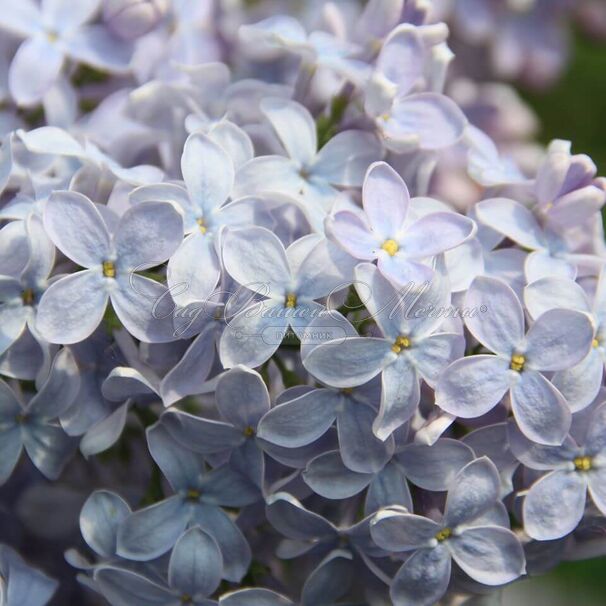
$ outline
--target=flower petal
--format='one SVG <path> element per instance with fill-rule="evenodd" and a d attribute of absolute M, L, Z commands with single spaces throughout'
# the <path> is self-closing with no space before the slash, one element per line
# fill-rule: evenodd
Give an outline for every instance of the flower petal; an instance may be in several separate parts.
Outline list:
<path fill-rule="evenodd" d="M 558 539 L 567 535 L 577 527 L 584 513 L 587 488 L 586 481 L 580 473 L 567 471 L 555 471 L 544 476 L 532 485 L 524 500 L 523 509 L 524 527 L 527 534 L 534 539 L 542 541 Z"/>

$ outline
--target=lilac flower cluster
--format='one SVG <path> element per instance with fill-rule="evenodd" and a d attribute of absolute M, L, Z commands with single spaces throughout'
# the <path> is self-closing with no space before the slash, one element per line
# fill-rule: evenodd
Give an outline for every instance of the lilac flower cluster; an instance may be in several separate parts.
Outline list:
<path fill-rule="evenodd" d="M 530 145 L 534 117 L 506 85 L 485 87 L 449 73 L 448 27 L 425 0 L 372 0 L 366 4 L 307 2 L 296 15 L 291 3 L 184 0 L 0 0 L 0 137 L 0 493 L 7 504 L 0 512 L 0 604 L 8 606 L 67 604 L 127 606 L 282 606 L 488 604 L 509 583 L 567 560 L 606 553 L 606 269 L 601 210 L 606 200 L 606 185 L 590 158 L 557 139 L 546 150 Z M 502 11 L 517 11 L 515 23 L 531 29 L 543 4 L 486 1 L 455 4 L 484 22 L 465 21 L 475 34 L 487 32 Z M 509 51 L 527 55 L 516 37 L 505 32 Z M 27 564 L 9 543 L 61 581 Z"/>

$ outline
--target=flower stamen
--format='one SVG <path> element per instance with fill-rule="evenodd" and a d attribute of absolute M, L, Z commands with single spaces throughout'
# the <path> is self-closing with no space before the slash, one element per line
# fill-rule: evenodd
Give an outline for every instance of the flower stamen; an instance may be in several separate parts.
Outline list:
<path fill-rule="evenodd" d="M 208 229 L 203 218 L 199 217 L 195 220 L 198 225 L 199 231 L 203 234 L 207 233 Z"/>
<path fill-rule="evenodd" d="M 399 246 L 397 242 L 396 241 L 392 239 L 388 239 L 381 245 L 381 249 L 387 252 L 390 256 L 394 256 L 398 251 L 399 250 Z"/>
<path fill-rule="evenodd" d="M 443 542 L 448 539 L 452 536 L 452 529 L 447 527 L 445 527 L 436 533 L 435 538 L 438 542 Z"/>
<path fill-rule="evenodd" d="M 411 344 L 409 337 L 405 336 L 398 336 L 394 342 L 391 348 L 394 353 L 399 354 L 404 349 L 410 348 Z"/>
<path fill-rule="evenodd" d="M 22 301 L 24 305 L 29 306 L 33 305 L 34 301 L 34 294 L 33 289 L 30 288 L 23 291 L 21 294 Z"/>
<path fill-rule="evenodd" d="M 511 358 L 510 369 L 521 373 L 524 368 L 526 361 L 525 356 L 518 354 L 513 354 Z"/>
<path fill-rule="evenodd" d="M 577 471 L 587 471 L 591 470 L 593 465 L 591 457 L 587 456 L 577 456 L 573 462 Z"/>
<path fill-rule="evenodd" d="M 288 308 L 295 308 L 297 304 L 297 298 L 296 294 L 292 293 L 288 293 L 285 298 L 285 307 Z"/>
<path fill-rule="evenodd" d="M 115 278 L 116 274 L 116 270 L 114 262 L 110 261 L 104 261 L 102 265 L 103 269 L 103 273 L 104 277 L 111 278 Z"/>

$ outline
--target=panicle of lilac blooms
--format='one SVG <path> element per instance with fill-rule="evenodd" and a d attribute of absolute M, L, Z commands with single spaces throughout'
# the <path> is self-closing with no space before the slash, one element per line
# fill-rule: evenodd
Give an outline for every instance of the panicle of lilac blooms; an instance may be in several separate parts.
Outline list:
<path fill-rule="evenodd" d="M 603 210 L 606 186 L 592 160 L 567 141 L 555 140 L 545 149 L 534 142 L 537 119 L 508 85 L 475 83 L 478 68 L 541 84 L 555 79 L 567 55 L 564 17 L 574 15 L 571 3 L 524 0 L 450 2 L 371 0 L 367 3 L 215 2 L 204 0 L 26 0 L 0 2 L 0 211 L 0 482 L 9 497 L 2 513 L 6 537 L 0 549 L 0 601 L 10 606 L 42 606 L 52 599 L 91 606 L 101 599 L 115 606 L 292 606 L 476 604 L 478 599 L 498 599 L 503 585 L 574 559 L 606 554 L 606 387 L 606 290 Z M 459 55 L 454 72 L 450 43 Z"/>

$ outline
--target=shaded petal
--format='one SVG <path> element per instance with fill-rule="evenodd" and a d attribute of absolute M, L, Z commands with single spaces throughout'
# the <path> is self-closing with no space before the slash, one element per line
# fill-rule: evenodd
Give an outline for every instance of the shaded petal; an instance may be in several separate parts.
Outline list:
<path fill-rule="evenodd" d="M 114 557 L 116 553 L 118 528 L 131 512 L 130 507 L 121 497 L 114 493 L 106 490 L 97 490 L 91 494 L 83 506 L 79 518 L 80 530 L 85 541 L 94 552 L 105 558 Z"/>
<path fill-rule="evenodd" d="M 326 389 L 317 389 L 273 408 L 261 419 L 257 433 L 258 437 L 283 447 L 294 448 L 310 444 L 324 434 L 333 424 L 340 398 L 334 391 Z"/>
<path fill-rule="evenodd" d="M 394 577 L 390 591 L 393 602 L 399 606 L 434 606 L 446 592 L 450 580 L 451 568 L 451 558 L 445 547 L 439 546 L 433 549 L 422 549 L 417 551 L 403 564 Z"/>
<path fill-rule="evenodd" d="M 373 425 L 373 431 L 378 438 L 384 440 L 413 416 L 419 403 L 420 395 L 419 377 L 413 365 L 402 355 L 395 361 L 384 368 L 381 378 L 382 391 L 379 412 Z"/>
<path fill-rule="evenodd" d="M 594 503 L 604 516 L 606 513 L 606 473 L 604 468 L 598 468 L 588 473 L 587 478 L 589 492 Z"/>
<path fill-rule="evenodd" d="M 219 281 L 221 273 L 220 262 L 215 249 L 214 240 L 197 230 L 188 236 L 177 249 L 168 262 L 167 275 L 167 282 L 170 288 L 173 299 L 180 307 L 210 299 Z"/>
<path fill-rule="evenodd" d="M 100 0 L 82 0 L 75 5 L 65 0 L 42 0 L 41 4 L 43 13 L 48 25 L 51 25 L 59 31 L 62 31 L 75 29 L 94 18 L 100 7 Z"/>
<path fill-rule="evenodd" d="M 487 457 L 482 457 L 469 463 L 458 473 L 453 481 L 447 496 L 444 519 L 447 526 L 455 527 L 463 523 L 469 522 L 482 515 L 498 501 L 500 496 L 500 480 L 497 468 Z"/>
<path fill-rule="evenodd" d="M 182 498 L 177 495 L 130 514 L 122 523 L 118 531 L 117 554 L 128 559 L 138 561 L 146 561 L 154 559 L 170 550 L 184 530 L 188 522 L 188 515 Z"/>
<path fill-rule="evenodd" d="M 483 415 L 499 403 L 509 388 L 508 363 L 505 359 L 490 355 L 475 355 L 455 361 L 442 372 L 437 383 L 435 400 L 437 405 L 445 411 L 463 418 L 474 418 Z"/>
<path fill-rule="evenodd" d="M 231 450 L 241 444 L 244 440 L 243 433 L 229 424 L 214 420 L 206 419 L 181 411 L 172 409 L 166 412 L 162 417 L 162 424 L 174 438 L 180 442 L 182 446 L 202 454 L 212 454 Z"/>
<path fill-rule="evenodd" d="M 380 143 L 376 136 L 371 133 L 354 130 L 349 130 L 338 133 L 327 142 L 318 153 L 311 170 L 314 177 L 319 177 L 331 184 L 343 187 L 359 187 L 363 184 L 365 172 L 371 163 L 381 157 L 382 151 Z"/>
<path fill-rule="evenodd" d="M 410 202 L 410 196 L 405 183 L 398 173 L 385 162 L 377 162 L 369 167 L 363 186 L 363 206 L 372 230 L 377 238 L 386 240 L 394 237 L 406 220 Z"/>
<path fill-rule="evenodd" d="M 100 266 L 104 261 L 110 260 L 110 236 L 105 223 L 99 211 L 93 203 L 85 196 L 76 192 L 65 192 L 54 192 L 50 197 L 44 211 L 44 228 L 56 246 L 68 257 L 78 264 L 84 267 Z"/>
<path fill-rule="evenodd" d="M 436 150 L 451 146 L 459 140 L 462 135 L 467 124 L 467 120 L 458 106 L 449 98 L 444 95 L 428 92 L 397 98 L 391 109 L 391 118 L 384 126 L 387 146 L 391 149 L 400 149 L 400 142 L 404 145 L 403 150 L 410 146 L 411 139 L 421 150 Z"/>
<path fill-rule="evenodd" d="M 524 527 L 527 534 L 537 540 L 554 540 L 565 536 L 574 530 L 579 523 L 583 515 L 585 507 L 587 487 L 586 480 L 579 472 L 555 471 L 546 475 L 533 484 L 525 498 L 523 506 Z"/>
<path fill-rule="evenodd" d="M 545 239 L 541 228 L 531 211 L 518 202 L 505 198 L 496 198 L 488 200 L 484 200 L 476 205 L 476 213 L 481 222 L 487 225 L 496 231 L 506 236 L 521 246 L 533 250 L 545 247 Z"/>
<path fill-rule="evenodd" d="M 224 511 L 217 507 L 200 503 L 196 508 L 194 515 L 194 523 L 198 525 L 215 540 L 221 552 L 223 560 L 223 578 L 233 582 L 239 583 L 250 567 L 251 557 L 251 552 L 248 542 L 238 527 Z"/>
<path fill-rule="evenodd" d="M 420 444 L 409 444 L 400 451 L 397 457 L 399 463 L 408 479 L 421 488 L 433 491 L 446 491 L 453 482 L 455 477 L 462 468 L 474 459 L 474 453 L 471 448 L 459 441 L 447 438 L 440 438 L 431 446 Z"/>
<path fill-rule="evenodd" d="M 511 405 L 517 423 L 521 430 L 528 438 L 541 444 L 558 445 L 562 443 L 569 431 L 572 417 L 570 410 L 564 398 L 550 382 L 542 375 L 535 371 L 527 370 L 521 373 L 520 380 L 511 388 Z"/>
<path fill-rule="evenodd" d="M 49 42 L 44 36 L 26 39 L 19 47 L 11 63 L 8 75 L 9 88 L 12 96 L 19 105 L 32 105 L 39 102 L 54 84 L 58 78 L 64 63 L 64 56 L 58 46 Z M 9 12 L 14 10 L 10 7 Z"/>
<path fill-rule="evenodd" d="M 407 510 L 412 511 L 413 507 L 412 498 L 407 481 L 400 466 L 392 460 L 379 472 L 375 475 L 370 483 L 366 494 L 365 505 L 365 514 L 368 515 L 384 507 L 396 505 L 401 506 Z"/>
<path fill-rule="evenodd" d="M 336 537 L 337 532 L 334 526 L 320 515 L 308 510 L 294 497 L 284 492 L 279 492 L 267 498 L 266 514 L 269 521 L 281 534 L 288 538 L 296 540 L 306 540 L 323 539 L 329 537 Z"/>
<path fill-rule="evenodd" d="M 210 323 L 194 340 L 177 363 L 165 376 L 160 385 L 160 392 L 165 406 L 169 406 L 183 398 L 201 393 L 207 380 L 215 358 L 215 340 L 214 335 L 215 327 Z"/>
<path fill-rule="evenodd" d="M 474 234 L 476 229 L 472 220 L 459 214 L 450 212 L 435 212 L 424 216 L 413 223 L 407 228 L 401 240 L 401 249 L 405 255 L 414 258 L 430 257 L 454 248 L 460 245 Z"/>
<path fill-rule="evenodd" d="M 222 417 L 234 425 L 243 429 L 249 427 L 256 428 L 260 419 L 270 408 L 270 400 L 267 388 L 261 376 L 256 372 L 243 366 L 237 366 L 223 375 L 218 381 L 215 394 L 217 407 Z"/>
<path fill-rule="evenodd" d="M 114 242 L 118 259 L 118 270 L 123 272 L 131 270 L 141 271 L 159 265 L 167 260 L 176 250 L 183 240 L 183 221 L 175 206 L 168 202 L 159 202 L 152 201 L 141 203 L 131 207 L 122 216 L 114 237 Z"/>
<path fill-rule="evenodd" d="M 262 227 L 252 227 L 228 232 L 224 239 L 223 252 L 223 259 L 226 271 L 239 283 L 256 292 L 276 299 L 284 296 L 286 288 L 291 281 L 291 272 L 284 247 L 278 237 L 270 231 Z"/>
<path fill-rule="evenodd" d="M 473 579 L 485 585 L 494 586 L 511 582 L 525 573 L 525 560 L 523 548 L 516 536 L 508 529 L 490 526 L 467 529 L 458 536 L 452 537 L 446 544 L 456 563 Z"/>
<path fill-rule="evenodd" d="M 197 485 L 204 467 L 202 457 L 182 446 L 174 439 L 162 422 L 160 420 L 146 430 L 149 451 L 154 460 L 158 465 L 174 491 L 185 490 Z"/>
<path fill-rule="evenodd" d="M 439 524 L 428 518 L 404 512 L 396 508 L 387 508 L 378 512 L 372 520 L 370 530 L 374 541 L 385 550 L 398 552 L 413 550 L 427 545 L 441 528 Z"/>
<path fill-rule="evenodd" d="M 35 396 L 31 399 L 26 408 L 28 413 L 40 419 L 53 419 L 59 416 L 72 404 L 80 389 L 80 379 L 79 370 L 73 355 L 69 349 L 64 348 L 58 352 L 53 361 L 48 378 Z"/>
<path fill-rule="evenodd" d="M 68 55 L 81 62 L 96 68 L 113 72 L 124 73 L 128 71 L 133 47 L 128 43 L 110 34 L 107 28 L 102 25 L 88 25 L 79 28 L 63 39 Z"/>
<path fill-rule="evenodd" d="M 77 448 L 77 440 L 67 435 L 61 426 L 31 422 L 24 425 L 22 433 L 23 445 L 33 463 L 47 479 L 55 480 L 60 476 L 63 469 Z"/>
<path fill-rule="evenodd" d="M 350 387 L 364 384 L 380 373 L 388 357 L 392 353 L 390 343 L 384 339 L 361 337 L 348 337 L 336 343 L 325 343 L 313 349 L 304 360 L 304 365 L 307 370 L 321 381 L 336 387 Z"/>
<path fill-rule="evenodd" d="M 597 396 L 602 385 L 604 370 L 604 363 L 599 353 L 593 347 L 588 355 L 578 364 L 568 369 L 555 373 L 552 379 L 552 384 L 563 396 L 573 413 L 586 408 Z"/>
<path fill-rule="evenodd" d="M 111 301 L 117 316 L 127 330 L 136 338 L 147 343 L 162 343 L 176 340 L 173 318 L 174 306 L 167 287 L 151 279 L 134 273 L 126 275 L 118 275 L 116 281 L 119 287 L 111 290 Z"/>
<path fill-rule="evenodd" d="M 82 341 L 92 334 L 102 320 L 107 305 L 108 295 L 100 269 L 92 269 L 69 275 L 54 282 L 44 293 L 38 305 L 36 324 L 36 328 L 43 338 L 52 343 L 70 344 Z"/>
<path fill-rule="evenodd" d="M 289 322 L 284 312 L 285 308 L 283 302 L 275 304 L 270 300 L 264 300 L 243 310 L 229 321 L 222 335 L 219 347 L 220 358 L 224 368 L 230 368 L 240 364 L 251 367 L 257 367 L 270 358 L 280 345 Z"/>
<path fill-rule="evenodd" d="M 456 359 L 460 358 L 464 355 L 465 341 L 463 336 L 459 334 L 445 334 L 435 334 L 425 339 L 409 351 L 409 355 L 414 365 L 425 381 L 429 385 L 433 387 L 443 369 Z"/>
<path fill-rule="evenodd" d="M 41 15 L 39 7 L 36 3 L 31 0 L 25 0 L 16 4 L 9 0 L 0 0 L 0 26 L 22 37 L 28 37 L 41 29 Z"/>
<path fill-rule="evenodd" d="M 179 600 L 172 592 L 141 575 L 132 571 L 106 566 L 97 569 L 94 574 L 94 580 L 101 590 L 103 595 L 109 600 L 113 606 L 171 606 Z"/>
<path fill-rule="evenodd" d="M 302 606 L 316 606 L 320 604 L 332 604 L 349 591 L 353 577 L 354 570 L 352 564 L 353 555 L 349 552 L 344 550 L 334 550 L 309 574 L 303 586 L 301 600 Z"/>
<path fill-rule="evenodd" d="M 303 473 L 303 478 L 315 493 L 329 499 L 345 499 L 357 494 L 367 486 L 372 478 L 372 474 L 362 474 L 353 471 L 344 466 L 339 451 L 331 451 L 320 455 L 311 460 Z"/>
<path fill-rule="evenodd" d="M 208 596 L 214 592 L 221 580 L 223 569 L 222 555 L 216 542 L 211 536 L 198 527 L 194 527 L 185 532 L 179 539 L 172 550 L 168 570 L 168 582 L 170 587 L 184 594 L 192 596 Z"/>
<path fill-rule="evenodd" d="M 224 594 L 220 597 L 219 602 L 220 606 L 293 606 L 293 602 L 281 595 L 267 589 L 255 588 L 250 589 L 242 589 Z"/>
<path fill-rule="evenodd" d="M 272 125 L 290 157 L 303 165 L 310 165 L 316 155 L 317 147 L 317 139 L 316 128 L 313 118 L 307 109 L 298 103 L 290 100 L 278 98 L 264 98 L 260 104 L 260 108 Z"/>
<path fill-rule="evenodd" d="M 337 414 L 337 426 L 341 456 L 344 464 L 353 471 L 360 473 L 378 473 L 390 459 L 394 449 L 393 440 L 382 441 L 373 434 L 373 423 L 376 416 L 376 410 L 371 406 L 361 402 L 352 402 L 347 400 L 342 411 Z"/>
<path fill-rule="evenodd" d="M 336 213 L 326 221 L 326 233 L 346 251 L 355 258 L 365 260 L 371 260 L 377 257 L 377 251 L 380 247 L 380 238 L 372 232 L 370 226 L 358 215 L 350 211 L 347 210 Z"/>
<path fill-rule="evenodd" d="M 526 336 L 527 345 L 524 354 L 527 359 L 528 364 L 537 369 L 551 371 L 569 368 L 580 362 L 590 351 L 594 332 L 591 322 L 586 314 L 568 309 L 552 309 L 542 314 L 530 328 Z"/>
<path fill-rule="evenodd" d="M 474 312 L 465 318 L 466 325 L 475 338 L 491 351 L 509 357 L 520 344 L 524 336 L 524 315 L 522 307 L 518 298 L 512 289 L 506 283 L 499 279 L 482 276 L 475 279 L 469 289 L 465 299 L 465 306 Z"/>
<path fill-rule="evenodd" d="M 0 485 L 4 484 L 10 477 L 21 455 L 23 445 L 21 433 L 21 428 L 14 424 L 12 427 L 4 428 L 0 432 Z"/>
<path fill-rule="evenodd" d="M 117 442 L 125 427 L 129 406 L 128 402 L 117 408 L 112 414 L 96 423 L 87 431 L 80 442 L 80 450 L 86 459 L 92 455 L 98 454 L 107 450 Z"/>
<path fill-rule="evenodd" d="M 577 273 L 577 268 L 575 264 L 564 259 L 554 256 L 547 251 L 542 250 L 538 250 L 528 254 L 524 266 L 526 281 L 530 283 L 546 277 L 558 277 L 570 280 L 575 280 Z"/>
<path fill-rule="evenodd" d="M 558 308 L 589 312 L 591 311 L 586 293 L 580 285 L 572 280 L 552 277 L 547 277 L 536 281 L 526 286 L 524 290 L 524 301 L 527 308 L 532 317 L 536 319 L 548 310 Z"/>
<path fill-rule="evenodd" d="M 181 161 L 181 170 L 192 202 L 200 208 L 201 216 L 207 214 L 224 203 L 229 196 L 234 186 L 235 174 L 233 163 L 230 157 L 224 149 L 208 137 L 198 132 L 189 136 L 185 144 Z"/>

